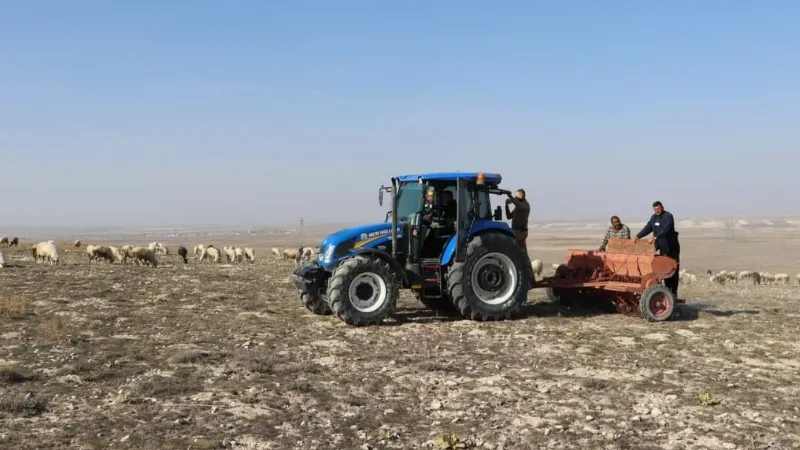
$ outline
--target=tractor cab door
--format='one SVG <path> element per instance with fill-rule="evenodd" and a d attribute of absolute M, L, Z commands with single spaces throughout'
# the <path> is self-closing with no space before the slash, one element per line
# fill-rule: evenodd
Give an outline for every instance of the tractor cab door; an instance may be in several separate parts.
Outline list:
<path fill-rule="evenodd" d="M 472 195 L 468 179 L 457 178 L 457 185 L 456 195 L 457 203 L 456 240 L 455 260 L 461 262 L 465 260 L 466 254 L 466 244 L 468 239 L 472 221 L 473 220 Z"/>

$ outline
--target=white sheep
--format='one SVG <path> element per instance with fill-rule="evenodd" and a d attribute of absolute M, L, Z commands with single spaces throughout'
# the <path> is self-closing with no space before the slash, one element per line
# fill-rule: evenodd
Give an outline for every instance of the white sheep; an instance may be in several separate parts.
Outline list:
<path fill-rule="evenodd" d="M 727 281 L 734 281 L 734 283 L 737 279 L 737 273 L 732 271 L 730 272 L 726 272 L 725 275 Z"/>
<path fill-rule="evenodd" d="M 169 254 L 169 250 L 167 246 L 162 243 L 158 242 L 151 242 L 148 247 L 150 249 L 154 251 L 154 253 L 167 255 Z"/>
<path fill-rule="evenodd" d="M 538 276 L 542 273 L 543 269 L 543 262 L 540 260 L 536 259 L 531 262 L 532 269 L 534 276 Z"/>
<path fill-rule="evenodd" d="M 800 285 L 800 273 L 798 273 L 796 277 L 796 282 L 797 280 L 798 285 Z"/>
<path fill-rule="evenodd" d="M 0 268 L 3 268 L 5 264 L 4 257 L 4 255 L 2 249 L 0 249 Z M 798 278 L 800 279 L 800 275 Z"/>
<path fill-rule="evenodd" d="M 787 285 L 790 284 L 790 276 L 785 273 L 775 274 L 775 283 L 778 284 L 783 284 Z"/>
<path fill-rule="evenodd" d="M 271 250 L 272 254 L 276 257 L 281 257 L 281 253 L 279 249 L 275 247 L 274 246 Z"/>
<path fill-rule="evenodd" d="M 742 282 L 746 282 L 750 284 L 756 285 L 761 284 L 761 277 L 759 273 L 754 271 L 740 271 L 737 276 L 737 281 Z"/>
<path fill-rule="evenodd" d="M 155 254 L 155 250 L 153 249 L 142 247 L 134 247 L 131 252 L 135 262 L 138 266 L 140 263 L 146 266 L 158 267 L 157 260 Z"/>
<path fill-rule="evenodd" d="M 193 248 L 193 254 L 199 256 L 201 256 L 203 253 L 205 249 L 205 246 L 201 244 L 197 245 Z"/>
<path fill-rule="evenodd" d="M 718 274 L 711 275 L 709 279 L 709 282 L 713 284 L 721 284 L 719 285 L 725 284 L 726 279 L 725 274 L 721 273 L 716 273 Z"/>
<path fill-rule="evenodd" d="M 680 269 L 679 274 L 679 281 L 682 283 L 693 283 L 697 281 L 697 279 L 695 275 L 690 273 L 684 269 Z"/>
<path fill-rule="evenodd" d="M 32 252 L 33 256 L 35 256 L 37 264 L 46 262 L 51 265 L 59 264 L 59 257 L 58 252 L 56 247 L 53 243 L 49 242 L 40 242 L 32 247 Z"/>
<path fill-rule="evenodd" d="M 246 258 L 250 263 L 254 263 L 255 261 L 255 256 L 254 249 L 249 247 L 244 248 L 244 253 Z"/>
<path fill-rule="evenodd" d="M 224 246 L 223 249 L 224 254 L 225 252 L 226 259 L 228 263 L 235 261 L 235 251 L 233 246 Z"/>
<path fill-rule="evenodd" d="M 6 244 L 4 245 L 9 246 L 9 238 L 4 236 L 0 238 L 0 245 Z"/>
<path fill-rule="evenodd" d="M 313 257 L 315 253 L 314 248 L 310 247 L 302 247 L 302 254 L 301 259 L 306 260 L 310 259 Z"/>
<path fill-rule="evenodd" d="M 552 267 L 553 270 L 557 270 L 558 268 L 561 264 L 556 263 L 552 263 L 551 267 Z"/>
<path fill-rule="evenodd" d="M 121 258 L 121 262 L 125 264 L 127 264 L 127 260 L 133 258 L 133 254 L 132 251 L 134 247 L 131 245 L 126 245 L 128 244 L 124 245 L 120 248 Z"/>
<path fill-rule="evenodd" d="M 113 257 L 113 261 L 111 262 L 123 262 L 124 258 L 121 249 L 115 246 L 108 246 L 109 250 L 110 250 Z"/>
<path fill-rule="evenodd" d="M 234 248 L 235 260 L 238 263 L 242 263 L 244 258 L 244 253 L 243 249 L 236 247 L 238 248 Z"/>
<path fill-rule="evenodd" d="M 221 252 L 216 248 L 212 245 L 210 245 L 204 249 L 200 259 L 201 262 L 205 261 L 207 258 L 212 260 L 213 263 L 217 263 L 221 262 Z"/>
<path fill-rule="evenodd" d="M 75 240 L 73 243 L 73 247 L 76 248 L 80 248 L 82 243 L 81 242 L 80 240 Z"/>
<path fill-rule="evenodd" d="M 90 244 L 86 246 L 85 251 L 87 253 L 90 262 L 95 260 L 98 256 L 98 251 L 100 247 L 100 246 Z"/>
<path fill-rule="evenodd" d="M 288 259 L 293 261 L 295 266 L 299 265 L 303 255 L 302 248 L 288 248 L 283 250 L 283 258 Z"/>

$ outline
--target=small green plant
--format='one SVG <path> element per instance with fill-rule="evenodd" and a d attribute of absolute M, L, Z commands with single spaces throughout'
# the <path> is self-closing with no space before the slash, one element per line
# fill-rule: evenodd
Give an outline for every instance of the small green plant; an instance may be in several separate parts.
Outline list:
<path fill-rule="evenodd" d="M 452 433 L 438 436 L 433 440 L 434 445 L 441 450 L 450 450 L 463 449 L 467 446 L 457 437 Z"/>
<path fill-rule="evenodd" d="M 698 403 L 702 406 L 713 406 L 719 403 L 717 400 L 714 400 L 711 394 L 706 392 L 705 392 L 698 394 Z"/>

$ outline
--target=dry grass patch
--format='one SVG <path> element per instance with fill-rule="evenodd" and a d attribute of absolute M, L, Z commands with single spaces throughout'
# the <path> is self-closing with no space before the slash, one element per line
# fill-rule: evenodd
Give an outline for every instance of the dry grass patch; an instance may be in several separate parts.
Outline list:
<path fill-rule="evenodd" d="M 0 413 L 4 413 L 9 414 L 25 416 L 35 416 L 40 414 L 47 410 L 48 406 L 48 401 L 44 398 L 39 397 L 29 393 L 4 393 L 0 398 Z"/>
<path fill-rule="evenodd" d="M 202 391 L 203 387 L 202 380 L 186 377 L 171 377 L 155 376 L 139 384 L 137 392 L 144 397 L 170 397 L 190 394 Z"/>
<path fill-rule="evenodd" d="M 50 343 L 54 343 L 67 340 L 69 331 L 67 326 L 62 318 L 58 316 L 50 316 L 41 321 L 37 327 L 37 335 L 43 342 Z"/>
<path fill-rule="evenodd" d="M 199 349 L 192 349 L 181 351 L 172 356 L 168 360 L 170 364 L 189 364 L 205 362 L 215 359 L 216 355 L 211 352 Z"/>
<path fill-rule="evenodd" d="M 247 371 L 263 374 L 267 374 L 274 373 L 276 365 L 282 361 L 271 351 L 261 348 L 255 348 L 253 349 L 244 349 L 240 350 L 235 353 L 235 360 L 236 364 Z"/>
<path fill-rule="evenodd" d="M 31 313 L 31 309 L 29 303 L 24 297 L 13 295 L 0 300 L 0 317 L 4 317 L 16 320 L 22 319 Z"/>
<path fill-rule="evenodd" d="M 0 384 L 14 384 L 23 383 L 28 381 L 32 381 L 34 377 L 26 373 L 18 367 L 8 366 L 0 366 Z"/>
<path fill-rule="evenodd" d="M 457 369 L 445 363 L 431 359 L 420 362 L 418 366 L 422 371 L 433 372 L 456 372 Z"/>

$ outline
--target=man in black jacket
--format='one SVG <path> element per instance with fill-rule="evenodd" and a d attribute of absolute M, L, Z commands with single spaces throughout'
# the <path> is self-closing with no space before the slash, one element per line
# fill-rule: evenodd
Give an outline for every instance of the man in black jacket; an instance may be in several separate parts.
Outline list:
<path fill-rule="evenodd" d="M 663 209 L 663 205 L 659 200 L 652 204 L 654 213 L 641 231 L 636 236 L 635 240 L 639 240 L 648 234 L 653 233 L 654 237 L 648 241 L 654 244 L 660 255 L 671 257 L 677 261 L 678 265 L 674 274 L 669 278 L 664 280 L 665 286 L 670 289 L 677 300 L 678 296 L 679 275 L 680 265 L 680 246 L 678 238 L 678 232 L 675 231 L 675 224 L 673 215 L 669 212 Z"/>

